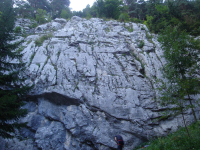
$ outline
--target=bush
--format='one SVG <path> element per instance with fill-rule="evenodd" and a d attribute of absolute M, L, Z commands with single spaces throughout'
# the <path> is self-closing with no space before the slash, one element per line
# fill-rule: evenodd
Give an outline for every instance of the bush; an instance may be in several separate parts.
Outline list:
<path fill-rule="evenodd" d="M 92 18 L 92 15 L 89 13 L 87 13 L 86 19 L 88 20 Z"/>
<path fill-rule="evenodd" d="M 129 32 L 133 32 L 133 26 L 132 25 L 128 27 L 125 26 L 125 27 Z"/>
<path fill-rule="evenodd" d="M 15 27 L 14 31 L 16 34 L 20 34 L 21 32 L 22 31 L 20 26 L 16 26 L 18 27 Z"/>
<path fill-rule="evenodd" d="M 40 37 L 40 38 L 35 41 L 35 45 L 39 47 L 39 46 L 43 46 L 42 45 L 45 40 L 47 40 L 52 37 L 52 34 L 46 34 L 48 35 L 44 35 Z"/>
<path fill-rule="evenodd" d="M 129 21 L 129 17 L 128 13 L 122 13 L 121 15 L 120 13 L 119 20 L 120 22 L 124 22 Z"/>
<path fill-rule="evenodd" d="M 33 24 L 29 26 L 30 29 L 35 28 L 39 25 L 38 24 L 34 22 Z"/>
<path fill-rule="evenodd" d="M 153 25 L 152 22 L 154 18 L 153 17 L 153 16 L 146 15 L 147 21 L 144 22 L 144 24 L 149 28 L 147 29 L 151 30 Z"/>
<path fill-rule="evenodd" d="M 44 16 L 46 15 L 46 11 L 42 9 L 40 9 L 38 8 L 36 16 L 36 21 L 40 24 L 47 22 Z"/>
<path fill-rule="evenodd" d="M 145 44 L 144 41 L 141 40 L 139 44 L 138 45 L 139 48 L 143 48 L 144 44 Z"/>
<path fill-rule="evenodd" d="M 130 21 L 136 23 L 143 23 L 143 21 L 137 18 L 131 18 Z"/>
<path fill-rule="evenodd" d="M 179 130 L 174 133 L 169 134 L 167 137 L 161 137 L 155 140 L 150 143 L 145 143 L 142 145 L 148 145 L 150 144 L 150 146 L 146 147 L 145 150 L 192 150 L 192 149 L 196 150 L 200 149 L 200 127 L 199 129 L 200 122 L 197 122 L 197 123 L 190 125 L 188 128 L 191 136 L 189 138 L 185 129 L 186 128 L 180 128 Z"/>

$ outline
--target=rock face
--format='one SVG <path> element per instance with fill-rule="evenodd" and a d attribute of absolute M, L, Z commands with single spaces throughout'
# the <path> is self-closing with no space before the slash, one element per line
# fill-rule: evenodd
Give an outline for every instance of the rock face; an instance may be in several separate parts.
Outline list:
<path fill-rule="evenodd" d="M 161 79 L 160 69 L 165 62 L 161 56 L 162 52 L 154 34 L 152 39 L 147 28 L 143 24 L 129 23 L 122 23 L 115 21 L 105 21 L 95 18 L 88 20 L 77 17 L 73 17 L 71 20 L 57 19 L 50 23 L 39 26 L 35 29 L 35 33 L 41 34 L 31 35 L 24 39 L 24 54 L 23 61 L 27 62 L 26 83 L 35 84 L 34 88 L 27 99 L 27 104 L 23 107 L 28 109 L 28 115 L 20 120 L 20 122 L 28 122 L 28 127 L 19 131 L 23 137 L 23 141 L 18 141 L 17 139 L 4 141 L 1 145 L 3 149 L 28 149 L 32 150 L 39 149 L 50 150 L 48 149 L 69 150 L 110 150 L 116 148 L 116 144 L 114 140 L 114 135 L 119 134 L 123 136 L 125 143 L 125 150 L 131 150 L 137 145 L 155 136 L 159 136 L 164 135 L 182 125 L 182 121 L 180 117 L 172 118 L 169 120 L 156 122 L 155 119 L 160 117 L 164 108 L 160 107 L 157 102 L 158 94 L 155 90 L 157 86 L 154 79 Z M 47 35 L 48 39 L 43 42 L 42 46 L 38 46 L 36 41 L 41 40 L 43 35 Z M 191 111 L 187 111 L 186 117 L 188 122 L 193 122 L 193 117 Z"/>

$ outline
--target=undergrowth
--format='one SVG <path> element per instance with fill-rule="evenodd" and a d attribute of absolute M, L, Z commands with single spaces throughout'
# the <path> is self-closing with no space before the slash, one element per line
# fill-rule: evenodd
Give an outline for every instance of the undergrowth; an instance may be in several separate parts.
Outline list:
<path fill-rule="evenodd" d="M 145 143 L 135 148 L 134 150 L 138 150 L 140 148 L 145 147 L 145 145 L 150 145 L 147 147 L 142 149 L 147 150 L 199 150 L 200 148 L 200 121 L 198 122 L 193 124 L 189 126 L 188 127 L 190 135 L 190 137 L 188 137 L 187 133 L 185 129 L 186 128 L 181 128 L 175 132 L 168 135 L 169 136 L 164 137 L 160 137 L 153 141 L 148 142 L 150 143 Z"/>
<path fill-rule="evenodd" d="M 39 47 L 39 46 L 43 46 L 42 45 L 45 40 L 47 40 L 52 37 L 52 34 L 50 33 L 45 35 L 44 35 L 40 37 L 40 38 L 35 41 L 35 45 Z"/>

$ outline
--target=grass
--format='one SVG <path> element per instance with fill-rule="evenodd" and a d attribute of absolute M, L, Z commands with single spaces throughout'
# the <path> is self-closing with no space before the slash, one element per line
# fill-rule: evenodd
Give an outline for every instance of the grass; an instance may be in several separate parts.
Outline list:
<path fill-rule="evenodd" d="M 52 37 L 52 36 L 51 32 L 50 34 L 47 34 L 40 37 L 40 38 L 35 41 L 35 45 L 39 47 L 39 46 L 43 46 L 42 45 L 45 40 L 47 40 Z"/>
<path fill-rule="evenodd" d="M 104 29 L 106 33 L 110 32 L 110 30 L 111 29 L 108 28 Z"/>
<path fill-rule="evenodd" d="M 133 26 L 132 25 L 128 27 L 124 26 L 129 32 L 133 32 Z"/>
<path fill-rule="evenodd" d="M 143 40 L 142 39 L 138 45 L 139 48 L 143 48 L 144 44 L 145 44 Z"/>
<path fill-rule="evenodd" d="M 37 52 L 33 52 L 33 54 L 31 56 L 30 61 L 28 66 L 30 66 L 34 57 L 36 53 Z"/>
<path fill-rule="evenodd" d="M 20 54 L 24 49 L 26 47 L 23 46 L 19 47 L 16 51 L 16 53 Z"/>
<path fill-rule="evenodd" d="M 38 24 L 34 22 L 34 23 L 28 26 L 30 29 L 35 28 L 39 25 Z"/>
<path fill-rule="evenodd" d="M 150 41 L 152 41 L 153 36 L 150 34 L 148 34 L 148 31 L 145 31 L 146 35 L 146 38 Z"/>
<path fill-rule="evenodd" d="M 146 145 L 150 145 L 147 147 L 143 149 L 148 150 L 199 150 L 200 148 L 200 121 L 196 122 L 198 123 L 193 123 L 192 125 L 188 126 L 190 137 L 188 137 L 187 133 L 185 129 L 186 128 L 179 128 L 176 132 L 172 133 L 165 137 L 159 137 L 155 140 L 147 143 L 145 143 L 135 148 L 134 150 L 138 150 L 138 148 L 141 148 L 145 146 Z"/>

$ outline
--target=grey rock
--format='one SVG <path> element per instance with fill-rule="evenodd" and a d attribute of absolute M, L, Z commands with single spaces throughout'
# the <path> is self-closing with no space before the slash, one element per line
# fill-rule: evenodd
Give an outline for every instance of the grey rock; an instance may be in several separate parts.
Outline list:
<path fill-rule="evenodd" d="M 122 23 L 115 21 L 103 21 L 102 19 L 92 18 L 88 20 L 75 16 L 68 21 L 58 18 L 49 23 L 38 26 L 35 30 L 36 33 L 46 34 L 52 32 L 53 37 L 43 42 L 42 46 L 37 47 L 34 41 L 39 38 L 39 35 L 31 35 L 24 39 L 23 61 L 28 65 L 25 76 L 27 84 L 35 85 L 30 93 L 26 104 L 23 108 L 28 109 L 28 115 L 20 119 L 20 122 L 28 122 L 28 128 L 24 128 L 19 131 L 24 139 L 29 139 L 22 142 L 15 140 L 15 143 L 8 140 L 3 140 L 2 149 L 6 149 L 4 145 L 10 145 L 7 149 L 14 149 L 15 144 L 20 149 L 27 149 L 34 150 L 35 148 L 42 149 L 91 150 L 97 149 L 102 150 L 114 149 L 117 146 L 114 140 L 115 134 L 121 134 L 124 138 L 126 144 L 124 149 L 128 150 L 132 149 L 139 144 L 155 136 L 165 135 L 170 131 L 175 131 L 177 127 L 183 125 L 180 116 L 171 119 L 166 121 L 155 122 L 155 119 L 161 117 L 161 112 L 165 109 L 158 104 L 159 94 L 157 90 L 156 78 L 163 79 L 160 69 L 166 62 L 162 57 L 163 52 L 157 39 L 157 35 L 153 35 L 152 41 L 147 41 L 146 33 L 150 34 L 145 25 L 133 23 L 125 23 L 126 27 L 133 27 L 133 33 L 127 30 Z M 186 117 L 188 123 L 194 120 L 190 111 L 186 111 Z M 138 48 L 138 41 L 144 41 L 145 44 L 143 48 Z M 200 95 L 192 97 L 193 101 L 197 100 Z M 194 111 L 198 112 L 199 108 Z M 30 58 L 34 55 L 33 59 Z"/>
<path fill-rule="evenodd" d="M 57 18 L 53 21 L 63 24 L 65 24 L 67 21 L 65 19 L 61 18 Z"/>
<path fill-rule="evenodd" d="M 49 126 L 38 128 L 35 135 L 36 142 L 38 147 L 45 150 L 54 149 L 63 150 L 64 148 L 63 144 L 65 141 L 66 133 L 64 128 L 62 124 L 58 122 L 52 122 Z"/>

